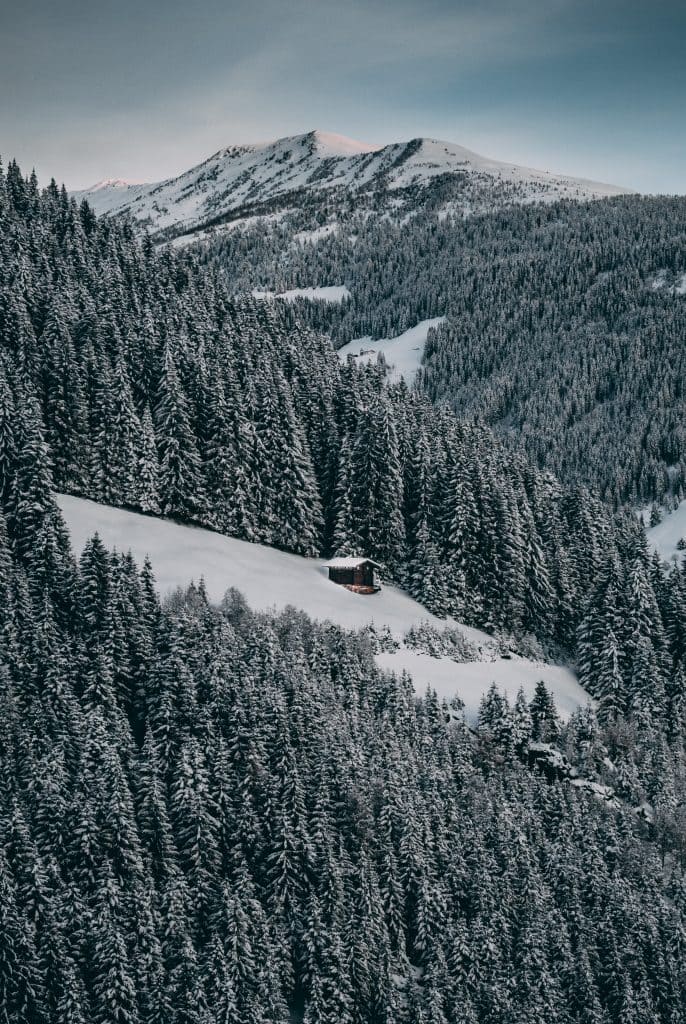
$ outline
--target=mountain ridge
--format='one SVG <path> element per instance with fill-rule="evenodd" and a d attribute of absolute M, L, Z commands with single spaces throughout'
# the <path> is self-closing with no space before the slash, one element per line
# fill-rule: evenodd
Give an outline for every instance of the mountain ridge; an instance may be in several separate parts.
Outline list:
<path fill-rule="evenodd" d="M 180 234 L 252 214 L 280 212 L 323 200 L 355 201 L 394 216 L 443 187 L 452 203 L 451 212 L 466 213 L 516 202 L 551 201 L 565 197 L 584 201 L 629 193 L 631 189 L 490 159 L 457 144 L 425 137 L 382 145 L 367 143 L 324 131 L 316 130 L 263 143 L 224 147 L 182 174 L 159 182 L 137 183 L 107 178 L 89 188 L 71 193 L 77 200 L 84 199 L 100 214 L 127 214 L 153 233 Z"/>

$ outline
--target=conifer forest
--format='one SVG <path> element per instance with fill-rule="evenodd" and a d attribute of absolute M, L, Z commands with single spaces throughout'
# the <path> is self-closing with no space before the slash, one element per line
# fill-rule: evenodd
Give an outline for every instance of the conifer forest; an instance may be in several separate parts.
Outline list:
<path fill-rule="evenodd" d="M 686 1024 L 686 563 L 654 552 L 636 510 L 652 505 L 668 512 L 686 495 L 686 199 L 621 196 L 582 202 L 562 198 L 439 217 L 450 184 L 437 177 L 407 219 L 309 201 L 285 217 L 174 246 L 125 216 L 106 216 L 8 160 L 0 176 L 0 1024 Z M 400 588 L 432 616 L 498 637 L 506 656 L 569 666 L 589 700 L 565 715 L 545 682 L 512 698 L 490 685 L 472 722 L 460 701 L 417 692 L 408 673 L 385 671 L 376 656 L 396 641 L 375 628 L 352 630 L 292 607 L 255 610 L 229 579 L 223 602 L 209 600 L 202 578 L 166 595 L 157 585 L 154 563 L 108 547 L 95 532 L 82 550 L 74 549 L 55 494 L 65 494 L 198 528 L 312 559 L 364 555 L 378 562 L 385 586 Z M 446 317 L 430 332 L 416 383 L 389 377 L 385 361 L 340 360 L 336 349 L 355 338 L 390 338 L 423 319 Z M 266 300 L 252 291 L 303 288 L 316 282 L 346 283 L 343 302 Z M 334 217 L 338 227 L 311 244 L 294 237 Z M 431 655 L 429 629 L 415 643 Z"/>

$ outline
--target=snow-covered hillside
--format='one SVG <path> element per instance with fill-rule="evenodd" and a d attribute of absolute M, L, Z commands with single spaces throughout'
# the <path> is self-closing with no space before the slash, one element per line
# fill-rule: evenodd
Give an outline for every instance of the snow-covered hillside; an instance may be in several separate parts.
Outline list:
<path fill-rule="evenodd" d="M 686 500 L 684 500 L 671 512 L 665 514 L 661 522 L 655 526 L 647 530 L 647 535 L 650 545 L 667 561 L 686 561 L 686 552 L 677 548 L 678 542 L 682 539 L 686 539 Z M 649 510 L 643 514 L 644 522 L 648 521 Z"/>
<path fill-rule="evenodd" d="M 389 377 L 393 382 L 402 377 L 409 384 L 413 383 L 420 365 L 429 330 L 434 329 L 445 320 L 444 316 L 423 321 L 394 338 L 373 341 L 370 337 L 355 339 L 338 349 L 338 356 L 344 363 L 350 354 L 359 362 L 364 363 L 377 360 L 378 353 L 382 353 L 390 369 Z"/>
<path fill-rule="evenodd" d="M 385 196 L 387 209 L 402 213 L 402 190 L 421 190 L 439 179 L 464 183 L 460 196 L 450 202 L 451 211 L 520 202 L 566 198 L 589 200 L 630 191 L 613 186 L 491 160 L 455 144 L 422 138 L 383 146 L 370 145 L 326 132 L 315 131 L 262 144 L 226 147 L 176 178 L 145 185 L 109 180 L 73 194 L 76 199 L 87 198 L 97 213 L 128 213 L 154 231 L 170 230 L 176 234 L 235 218 L 242 212 L 267 212 L 301 205 L 309 198 L 338 190 L 342 197 Z"/>
<path fill-rule="evenodd" d="M 251 292 L 254 298 L 270 300 L 276 298 L 291 302 L 298 298 L 328 302 L 339 303 L 351 295 L 346 285 L 328 285 L 326 286 L 316 286 L 291 289 L 278 293 L 256 289 Z"/>
<path fill-rule="evenodd" d="M 563 716 L 589 700 L 569 669 L 519 658 L 499 658 L 493 639 L 478 629 L 438 619 L 396 586 L 385 585 L 377 595 L 357 595 L 329 581 L 325 561 L 306 558 L 199 529 L 106 506 L 72 496 L 57 495 L 76 552 L 81 550 L 89 537 L 97 532 L 107 546 L 122 551 L 130 550 L 140 564 L 149 556 L 162 595 L 203 578 L 210 600 L 219 601 L 230 587 L 240 590 L 254 609 L 297 607 L 315 619 L 330 620 L 347 629 L 359 629 L 373 624 L 378 630 L 386 626 L 402 645 L 398 651 L 376 655 L 380 666 L 396 672 L 406 669 L 412 674 L 418 694 L 423 694 L 429 684 L 445 699 L 458 695 L 464 702 L 467 719 L 474 720 L 481 697 L 493 682 L 513 697 L 520 686 L 530 695 L 537 681 L 543 679 L 549 687 Z M 425 623 L 441 631 L 448 626 L 457 627 L 485 661 L 459 664 L 447 657 L 437 658 L 408 649 L 401 641 L 408 631 Z"/>
<path fill-rule="evenodd" d="M 464 703 L 466 717 L 472 721 L 476 718 L 480 700 L 492 683 L 513 703 L 521 687 L 529 700 L 533 697 L 536 683 L 542 678 L 554 696 L 558 712 L 565 719 L 580 706 L 588 703 L 588 697 L 569 668 L 520 659 L 457 663 L 449 658 L 436 658 L 420 652 L 401 649 L 394 652 L 383 652 L 377 655 L 377 662 L 384 668 L 397 673 L 407 671 L 411 675 L 416 691 L 421 694 L 429 687 L 436 691 L 439 698 L 449 700 L 457 693 Z"/>

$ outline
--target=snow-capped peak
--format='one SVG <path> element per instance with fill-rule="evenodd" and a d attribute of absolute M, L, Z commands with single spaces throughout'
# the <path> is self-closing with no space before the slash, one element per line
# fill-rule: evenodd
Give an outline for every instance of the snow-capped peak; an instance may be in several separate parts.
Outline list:
<path fill-rule="evenodd" d="M 454 143 L 425 138 L 383 145 L 362 142 L 320 129 L 259 144 L 226 147 L 179 176 L 156 184 L 140 184 L 110 178 L 74 196 L 87 199 L 98 213 L 127 213 L 153 230 L 181 235 L 237 218 L 274 212 L 318 202 L 322 192 L 364 205 L 373 196 L 376 209 L 397 210 L 409 200 L 417 211 L 436 178 L 453 187 L 448 212 L 490 209 L 505 203 L 555 200 L 561 198 L 588 200 L 619 194 L 630 190 L 491 160 Z"/>
<path fill-rule="evenodd" d="M 323 157 L 347 157 L 376 152 L 382 149 L 382 145 L 363 142 L 338 134 L 319 130 L 315 130 L 311 134 L 317 152 Z"/>
<path fill-rule="evenodd" d="M 120 190 L 135 186 L 146 184 L 145 182 L 127 180 L 119 178 L 106 178 L 85 189 L 84 192 L 94 193 L 106 190 Z"/>

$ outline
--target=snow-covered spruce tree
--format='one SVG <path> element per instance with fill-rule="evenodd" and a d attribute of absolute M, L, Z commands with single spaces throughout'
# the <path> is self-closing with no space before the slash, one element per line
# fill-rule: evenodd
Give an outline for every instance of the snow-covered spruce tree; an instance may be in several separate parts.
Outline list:
<path fill-rule="evenodd" d="M 110 501 L 115 504 L 142 508 L 138 478 L 139 460 L 143 454 L 144 448 L 143 427 L 135 409 L 127 371 L 121 353 L 116 360 L 112 376 L 112 418 L 110 426 L 108 441 L 111 447 L 109 467 L 111 475 L 110 490 Z M 149 487 L 149 478 L 143 485 Z"/>
<path fill-rule="evenodd" d="M 64 490 L 78 490 L 84 486 L 87 476 L 87 468 L 81 441 L 85 431 L 85 403 L 80 377 L 80 369 L 75 356 L 74 348 L 67 321 L 67 310 L 57 297 L 50 308 L 40 339 L 43 356 L 42 381 L 44 416 L 47 440 L 51 446 L 53 469 L 57 486 Z"/>
<path fill-rule="evenodd" d="M 155 411 L 160 457 L 160 490 L 162 513 L 188 520 L 201 520 L 204 506 L 200 460 L 191 430 L 185 398 L 176 368 L 174 355 L 167 345 L 164 354 L 164 363 L 158 391 L 158 399 Z"/>
<path fill-rule="evenodd" d="M 332 544 L 335 556 L 353 556 L 360 555 L 363 551 L 363 542 L 358 532 L 357 525 L 357 517 L 353 506 L 351 493 L 352 487 L 352 468 L 349 438 L 345 436 L 340 451 L 337 478 L 337 486 L 334 498 L 335 517 Z"/>
<path fill-rule="evenodd" d="M 401 512 L 402 480 L 397 438 L 389 403 L 384 395 L 379 395 L 373 403 L 362 409 L 350 450 L 350 489 L 349 500 L 357 526 L 357 532 L 366 553 L 372 553 L 392 573 L 400 568 L 405 548 L 405 530 Z"/>
<path fill-rule="evenodd" d="M 156 514 L 160 512 L 159 489 L 160 470 L 153 421 L 149 405 L 146 403 L 141 421 L 140 444 L 137 454 L 137 466 L 135 476 L 135 500 L 133 504 L 143 512 Z"/>
<path fill-rule="evenodd" d="M 273 520 L 272 543 L 305 555 L 314 555 L 318 553 L 322 527 L 321 507 L 306 437 L 295 417 L 287 385 L 282 375 L 277 371 L 268 382 L 263 393 L 264 401 L 258 426 L 265 458 L 274 476 L 271 516 Z"/>

